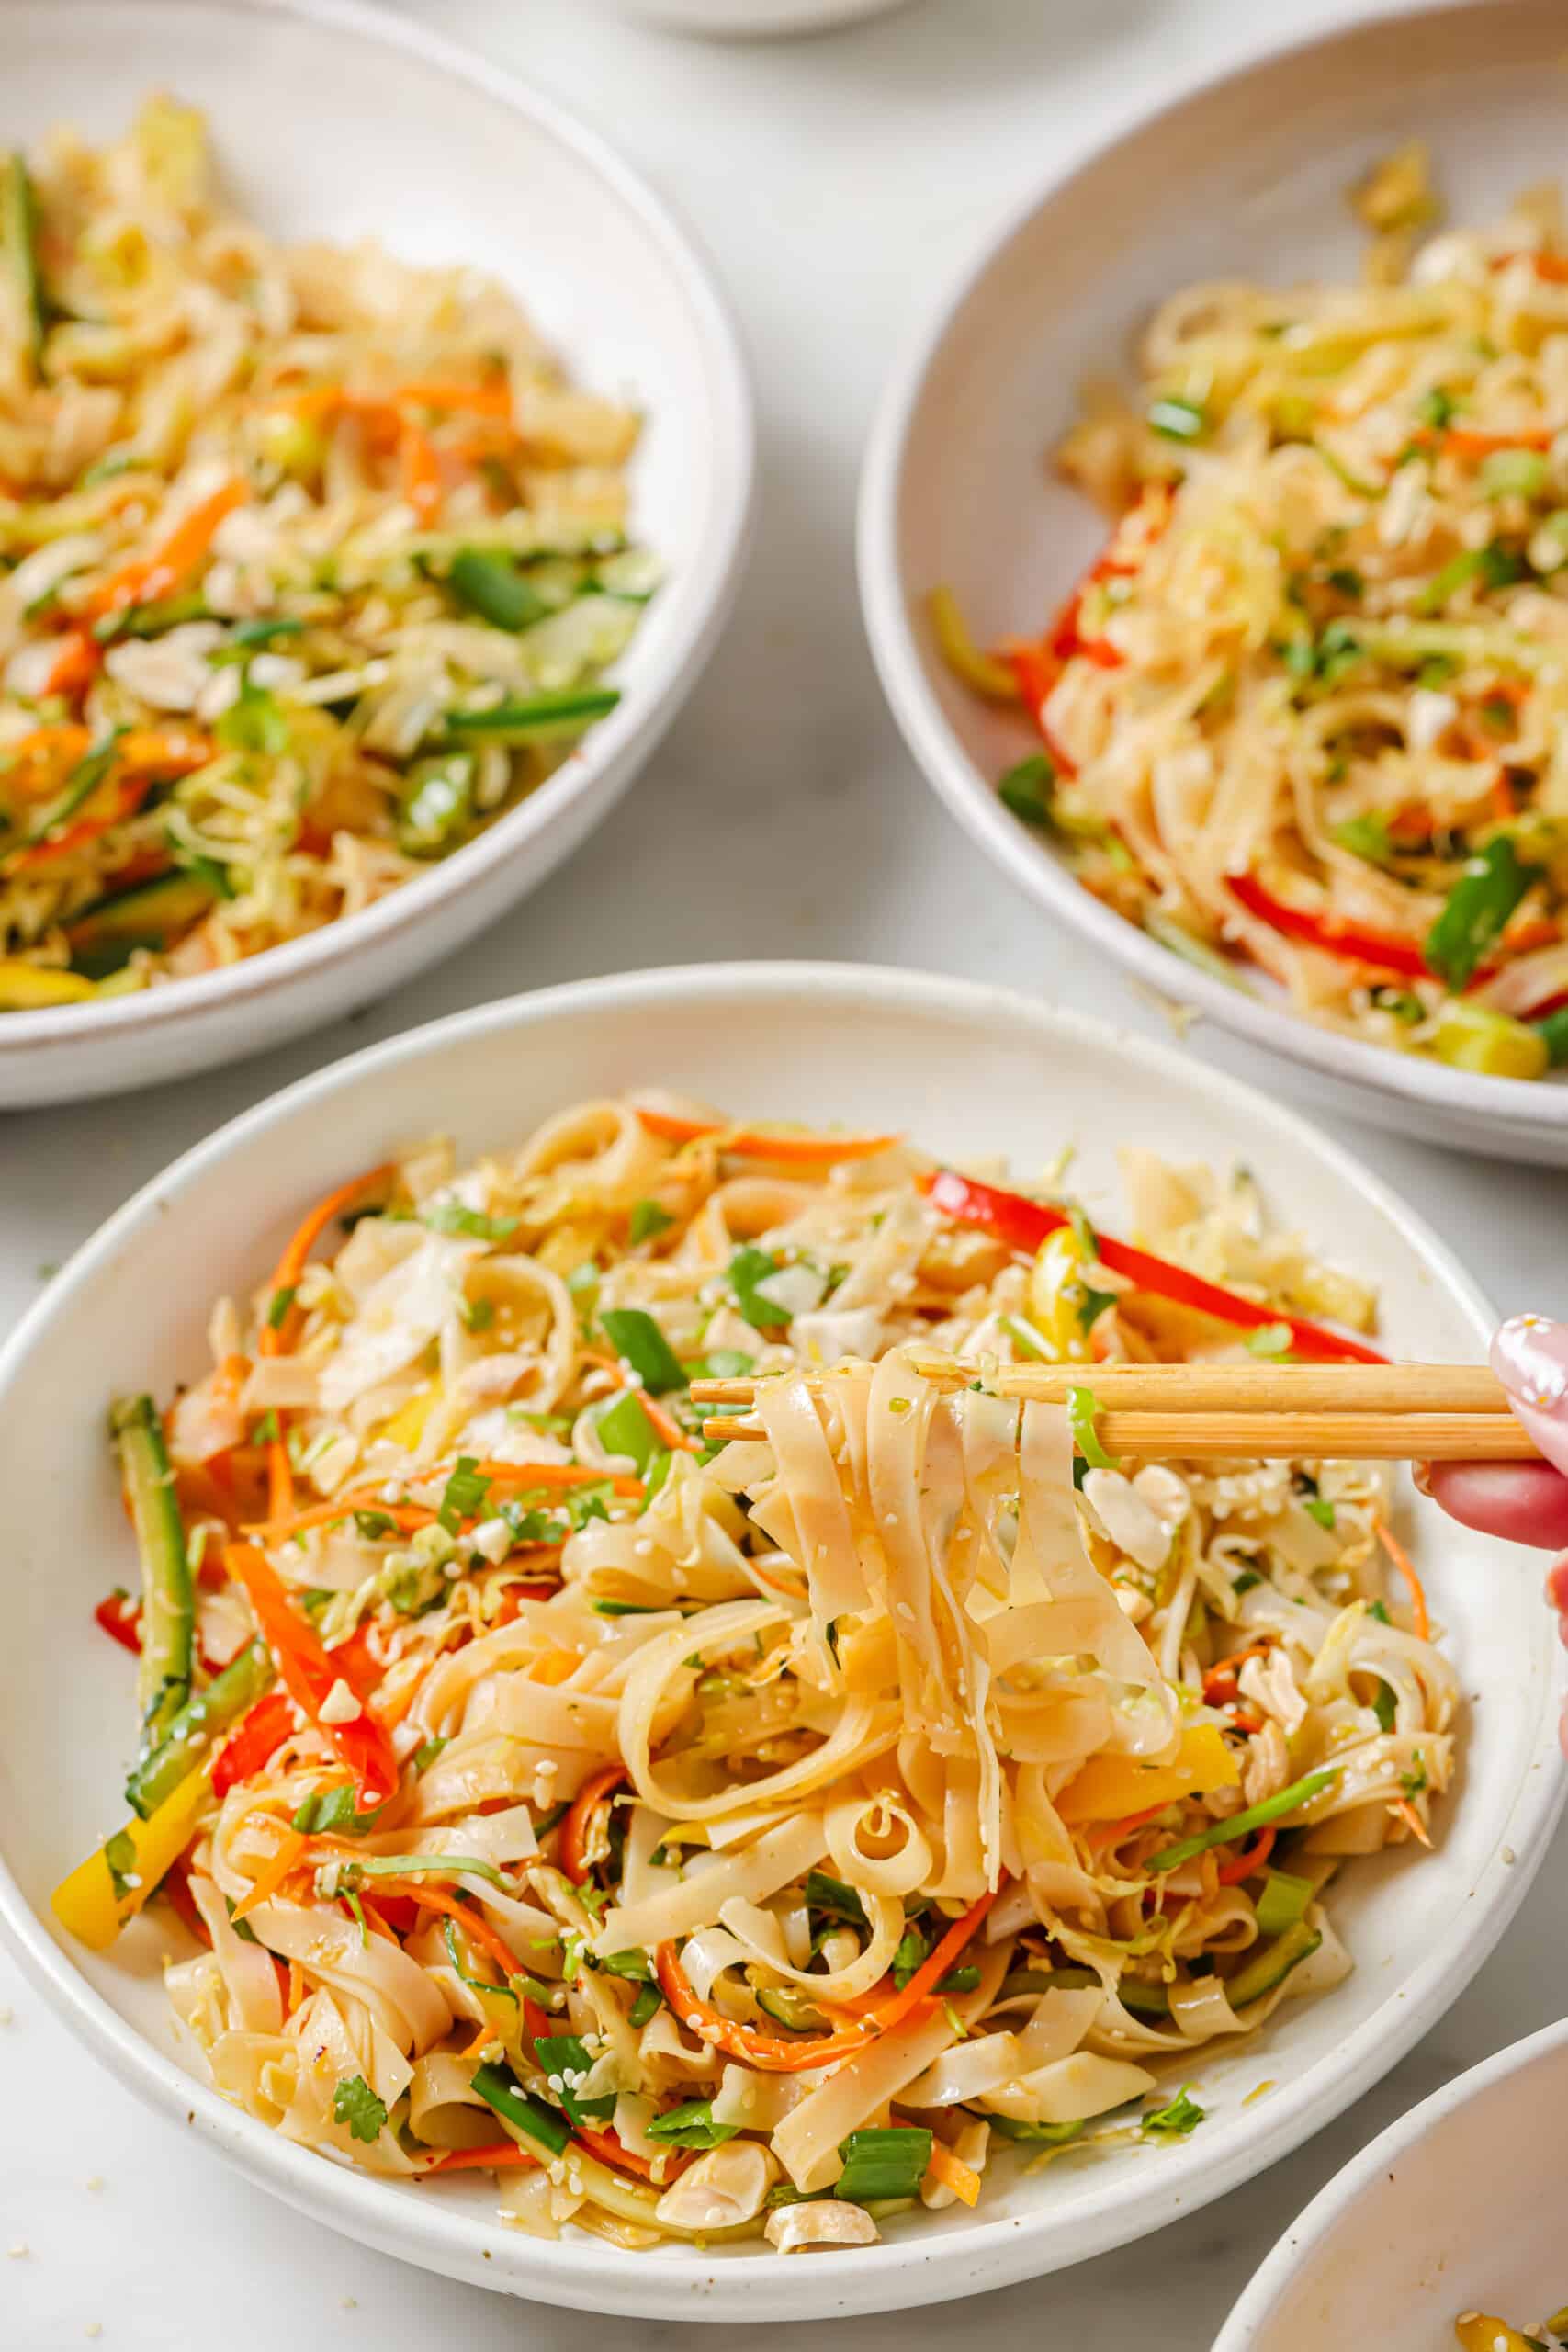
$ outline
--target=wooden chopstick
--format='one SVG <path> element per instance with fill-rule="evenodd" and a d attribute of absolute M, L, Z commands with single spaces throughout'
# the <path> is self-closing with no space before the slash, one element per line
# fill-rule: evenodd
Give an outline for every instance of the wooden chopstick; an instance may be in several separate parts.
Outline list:
<path fill-rule="evenodd" d="M 1486 1367 L 1347 1364 L 1289 1366 L 1260 1363 L 1238 1365 L 1028 1365 L 999 1368 L 987 1384 L 997 1395 L 1062 1403 L 1073 1389 L 1086 1389 L 1095 1397 L 1097 1434 L 1108 1453 L 1137 1459 L 1531 1460 L 1539 1451 L 1509 1410 L 1505 1390 Z M 705 1420 L 703 1433 L 711 1442 L 763 1440 L 761 1423 L 734 1413 Z M 750 1404 L 756 1384 L 735 1380 L 694 1383 L 691 1393 L 697 1403 Z M 945 1363 L 931 1372 L 947 1385 L 974 1378 L 974 1367 Z"/>
<path fill-rule="evenodd" d="M 1236 1364 L 1065 1363 L 998 1366 L 986 1384 L 996 1394 L 1050 1402 L 1064 1402 L 1073 1389 L 1089 1388 L 1102 1408 L 1148 1408 L 1169 1411 L 1327 1412 L 1507 1414 L 1507 1393 L 1487 1366 L 1352 1363 L 1283 1365 L 1261 1362 Z M 693 1401 L 699 1404 L 750 1404 L 757 1384 L 745 1379 L 697 1380 L 691 1387 Z M 914 1366 L 943 1385 L 959 1385 L 976 1378 L 976 1366 L 933 1358 Z"/>

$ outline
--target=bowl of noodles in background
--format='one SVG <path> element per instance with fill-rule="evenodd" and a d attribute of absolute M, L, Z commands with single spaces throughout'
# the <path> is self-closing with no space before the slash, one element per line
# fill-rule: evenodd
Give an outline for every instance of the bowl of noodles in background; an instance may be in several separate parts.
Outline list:
<path fill-rule="evenodd" d="M 580 984 L 460 1015 L 311 1078 L 222 1130 L 141 1193 L 67 1267 L 0 1358 L 0 1416 L 13 1485 L 51 1495 L 12 1550 L 13 1635 L 0 1688 L 0 1778 L 7 1792 L 0 1915 L 21 1960 L 69 2027 L 130 2086 L 194 2127 L 252 2179 L 366 2242 L 455 2276 L 558 2303 L 645 2316 L 778 2319 L 899 2308 L 1043 2273 L 1144 2234 L 1257 2173 L 1348 2106 L 1433 2024 L 1501 1936 L 1540 1861 L 1562 1800 L 1555 1724 L 1561 1676 L 1529 1565 L 1443 1520 L 1399 1482 L 1397 1521 L 1427 1587 L 1443 1652 L 1459 1679 L 1455 1779 L 1433 1813 L 1434 1851 L 1404 1846 L 1347 1862 L 1334 1888 L 1334 1924 L 1353 1965 L 1329 1990 L 1282 2006 L 1256 2038 L 1196 2052 L 1184 2065 L 1204 2120 L 1177 2141 L 1127 2133 L 1040 2163 L 1015 2150 L 989 2169 L 977 2210 L 913 2211 L 885 2224 L 885 2239 L 812 2258 L 750 2244 L 609 2246 L 569 2226 L 547 2242 L 503 2224 L 492 2184 L 473 2174 L 417 2185 L 326 2163 L 218 2096 L 173 2024 L 159 1967 L 170 1930 L 144 1922 L 102 1955 L 86 1952 L 52 1925 L 50 1891 L 113 1823 L 125 1745 L 126 1660 L 92 1621 L 106 1582 L 134 1583 L 136 1570 L 102 1430 L 109 1395 L 201 1379 L 213 1295 L 251 1294 L 306 1204 L 423 1135 L 450 1134 L 461 1167 L 587 1097 L 658 1091 L 720 1105 L 739 1118 L 905 1136 L 931 1152 L 1038 1184 L 1070 1147 L 1073 1189 L 1099 1229 L 1128 1232 L 1117 1154 L 1140 1146 L 1176 1164 L 1246 1165 L 1270 1225 L 1377 1293 L 1377 1342 L 1410 1359 L 1477 1361 L 1491 1326 L 1487 1304 L 1421 1222 L 1336 1147 L 1236 1083 L 1103 1027 L 981 986 L 850 967 L 779 965 L 665 972 Z"/>
<path fill-rule="evenodd" d="M 1568 2027 L 1549 2026 L 1457 2077 L 1388 2128 L 1324 2188 L 1261 2266 L 1216 2340 L 1215 2352 L 1314 2352 L 1326 2342 L 1374 2340 L 1388 2352 L 1427 2352 L 1457 2345 L 1464 2352 L 1554 2352 L 1568 2329 L 1568 2291 L 1547 2186 L 1568 2158 Z"/>
<path fill-rule="evenodd" d="M 47 426 L 7 527 L 22 594 L 6 616 L 0 1102 L 20 1104 L 117 1091 L 254 1051 L 369 1001 L 464 942 L 568 856 L 637 772 L 694 682 L 729 605 L 748 527 L 751 482 L 750 396 L 730 322 L 703 262 L 651 193 L 595 139 L 545 100 L 415 27 L 345 6 L 175 0 L 132 10 L 73 0 L 12 10 L 16 62 L 6 89 L 6 310 L 15 469 Z M 15 157 L 28 159 L 42 281 L 90 311 L 114 214 L 132 289 L 139 237 L 180 256 L 105 324 L 52 315 L 27 286 L 28 193 Z M 190 199 L 192 117 L 206 119 L 217 198 Z M 60 125 L 94 149 L 122 141 L 107 167 L 61 165 Z"/>
<path fill-rule="evenodd" d="M 1568 1085 L 1540 1040 L 1501 1030 L 1517 1054 L 1477 1045 L 1473 1009 L 1494 992 L 1491 945 L 1448 967 L 1454 992 L 1438 1022 L 1427 930 L 1475 847 L 1515 824 L 1508 770 L 1488 755 L 1509 736 L 1449 732 L 1465 690 L 1438 639 L 1461 610 L 1445 601 L 1461 574 L 1488 571 L 1469 617 L 1495 621 L 1517 592 L 1556 622 L 1550 578 L 1503 554 L 1503 510 L 1478 480 L 1493 441 L 1466 432 L 1465 392 L 1443 416 L 1466 457 L 1457 473 L 1476 542 L 1445 580 L 1439 568 L 1458 541 L 1430 541 L 1432 578 L 1393 590 L 1406 610 L 1381 647 L 1404 671 L 1356 665 L 1372 639 L 1384 511 L 1375 504 L 1363 577 L 1356 492 L 1311 452 L 1274 449 L 1333 514 L 1268 617 L 1256 656 L 1291 715 L 1278 736 L 1231 751 L 1221 640 L 1129 673 L 1139 562 L 1163 538 L 1185 449 L 1201 449 L 1228 395 L 1191 378 L 1191 399 L 1136 405 L 1163 388 L 1144 339 L 1163 306 L 1168 339 L 1202 323 L 1203 302 L 1182 288 L 1270 289 L 1261 330 L 1289 336 L 1291 288 L 1357 288 L 1369 266 L 1423 284 L 1418 241 L 1371 234 L 1368 221 L 1400 209 L 1377 167 L 1416 141 L 1427 151 L 1432 182 L 1406 208 L 1438 233 L 1495 232 L 1527 189 L 1559 177 L 1562 112 L 1558 16 L 1536 0 L 1410 10 L 1292 46 L 1153 110 L 1031 197 L 947 291 L 886 393 L 863 475 L 858 536 L 863 603 L 880 677 L 910 747 L 939 795 L 1006 875 L 1143 984 L 1222 1027 L 1297 1064 L 1303 1099 L 1453 1145 L 1554 1163 L 1568 1147 Z M 1440 830 L 1420 845 L 1366 820 L 1356 762 L 1327 761 L 1317 835 L 1306 855 L 1291 822 L 1281 741 L 1308 733 L 1338 685 L 1380 702 L 1378 724 L 1414 685 L 1402 750 L 1415 804 L 1429 774 L 1457 781 L 1466 747 L 1485 786 L 1453 864 L 1439 873 Z M 1191 686 L 1178 726 L 1202 730 L 1138 787 L 1181 840 L 1188 823 L 1213 869 L 1143 870 L 1138 808 L 1112 809 L 1111 772 L 1132 775 L 1150 708 Z M 1112 542 L 1084 479 L 1103 490 L 1111 435 L 1077 439 L 1070 481 L 1056 454 L 1087 413 L 1100 431 L 1113 386 L 1137 416 L 1158 488 L 1112 499 L 1130 517 Z M 1515 890 L 1516 939 L 1546 957 L 1502 995 L 1514 1012 L 1556 1011 L 1563 987 L 1560 915 L 1537 924 Z M 946 587 L 975 648 L 1001 658 L 990 699 L 944 653 L 931 599 Z M 1080 722 L 1100 695 L 1127 695 L 1113 761 Z M 1344 357 L 1327 354 L 1277 435 L 1298 432 Z M 1377 471 L 1425 445 L 1413 391 L 1410 435 L 1391 438 Z M 1183 625 L 1199 644 L 1205 592 L 1189 589 Z M 1273 564 L 1273 514 L 1258 525 L 1259 578 Z M 1546 487 L 1546 458 L 1532 451 L 1510 462 Z M 1536 640 L 1554 680 L 1559 656 L 1550 629 Z M 1554 325 L 1518 347 L 1557 349 Z"/>

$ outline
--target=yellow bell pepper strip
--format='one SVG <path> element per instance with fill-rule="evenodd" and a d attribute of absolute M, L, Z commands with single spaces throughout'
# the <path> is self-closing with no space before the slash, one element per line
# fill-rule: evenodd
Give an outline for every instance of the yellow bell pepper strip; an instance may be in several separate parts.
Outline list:
<path fill-rule="evenodd" d="M 1529 2352 L 1537 2340 L 1526 2336 L 1500 2318 L 1477 2312 L 1466 2312 L 1455 2321 L 1455 2338 L 1464 2352 Z"/>
<path fill-rule="evenodd" d="M 33 966 L 18 958 L 0 958 L 0 1011 L 21 1011 L 41 1009 L 91 1000 L 97 992 L 94 981 L 71 971 Z"/>
<path fill-rule="evenodd" d="M 136 1915 L 187 1846 L 203 1810 L 210 1801 L 210 1758 L 181 1781 L 147 1821 L 133 1817 L 53 1890 L 51 1906 L 61 1925 L 93 1951 L 107 1951 L 125 1924 Z"/>
<path fill-rule="evenodd" d="M 1205 1794 L 1240 1783 L 1240 1766 L 1215 1724 L 1191 1724 L 1183 1731 L 1178 1758 L 1169 1765 L 1149 1766 L 1132 1757 L 1104 1755 L 1091 1758 L 1062 1791 L 1057 1800 L 1058 1815 L 1068 1825 L 1112 1820 L 1150 1808 L 1159 1808 L 1186 1796 Z"/>
<path fill-rule="evenodd" d="M 928 610 L 940 650 L 950 669 L 976 693 L 990 700 L 1016 704 L 1022 700 L 1021 689 L 1012 667 L 979 650 L 974 642 L 952 587 L 944 585 L 932 590 L 928 600 Z"/>

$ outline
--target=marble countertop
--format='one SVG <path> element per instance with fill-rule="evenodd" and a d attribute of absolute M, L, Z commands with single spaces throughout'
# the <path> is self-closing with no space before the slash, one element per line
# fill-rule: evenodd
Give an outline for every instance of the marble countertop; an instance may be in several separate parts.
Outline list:
<path fill-rule="evenodd" d="M 359 1046 L 468 1003 L 601 970 L 732 956 L 819 956 L 930 967 L 1032 988 L 1167 1035 L 1164 1019 L 1072 937 L 1055 936 L 947 820 L 908 758 L 881 701 L 859 627 L 852 567 L 852 504 L 859 452 L 886 363 L 947 272 L 1054 153 L 1089 142 L 1171 82 L 1246 55 L 1268 22 L 1312 28 L 1352 13 L 1346 0 L 931 0 L 833 38 L 756 46 L 694 44 L 637 29 L 579 0 L 405 0 L 409 12 L 510 64 L 589 119 L 660 186 L 705 239 L 740 318 L 755 370 L 761 434 L 757 546 L 735 616 L 707 677 L 621 811 L 554 880 L 459 957 L 350 1023 L 200 1081 L 106 1103 L 0 1119 L 0 1329 L 8 1326 L 88 1230 L 169 1159 L 266 1091 Z M 272 2202 L 141 2108 L 82 2053 L 0 1954 L 0 2344 L 8 2352 L 55 2352 L 96 2337 L 116 2352 L 169 2352 L 220 2341 L 226 2352 L 307 2352 L 433 2343 L 626 2352 L 675 2332 L 522 2305 L 374 2257 Z M 1301 2206 L 1365 2140 L 1448 2077 L 1559 2014 L 1560 1956 L 1568 1939 L 1568 1830 L 1506 1943 L 1427 2040 L 1341 2122 L 1226 2201 L 1137 2246 L 986 2300 L 980 2317 L 1001 2352 L 1046 2341 L 1084 2352 L 1204 2352 L 1251 2270 Z M 1370 1128 L 1346 1128 L 1348 1144 L 1412 1199 L 1504 1307 L 1568 1314 L 1567 1176 L 1446 1156 Z M 866 2352 L 943 2342 L 967 2317 L 957 2305 L 853 2324 Z M 1200 1029 L 1191 1046 L 1284 1098 L 1305 1101 L 1300 1075 Z M 795 2352 L 807 2329 L 761 2324 L 755 2344 Z"/>

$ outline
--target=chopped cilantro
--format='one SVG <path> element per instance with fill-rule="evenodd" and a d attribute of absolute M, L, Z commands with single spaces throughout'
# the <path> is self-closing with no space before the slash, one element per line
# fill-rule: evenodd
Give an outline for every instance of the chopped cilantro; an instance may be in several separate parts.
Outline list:
<path fill-rule="evenodd" d="M 370 2088 L 363 2075 L 339 2080 L 334 2089 L 333 2109 L 334 2121 L 347 2126 L 353 2138 L 367 2145 L 375 2144 L 388 2122 L 388 2109 Z"/>
<path fill-rule="evenodd" d="M 657 1202 L 650 1199 L 643 1199 L 634 1204 L 629 1215 L 629 1241 L 635 1246 L 655 1238 L 671 1227 L 675 1221 L 671 1215 Z"/>
<path fill-rule="evenodd" d="M 1179 2138 L 1188 2136 L 1205 2118 L 1205 2111 L 1193 2101 L 1190 2095 L 1190 2088 L 1184 2088 L 1175 2099 L 1163 2108 L 1145 2115 L 1141 2124 L 1142 2136 Z"/>
<path fill-rule="evenodd" d="M 515 1216 L 491 1216 L 452 1200 L 434 1203 L 420 1211 L 420 1219 L 431 1231 L 494 1242 L 506 1238 L 516 1230 L 520 1220 Z"/>

